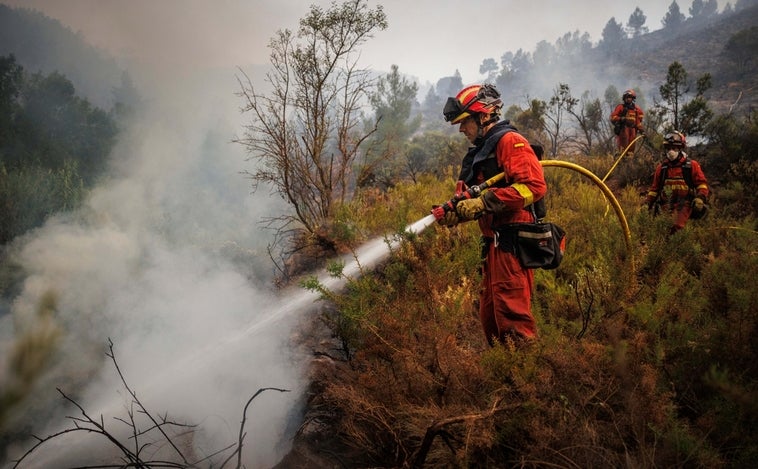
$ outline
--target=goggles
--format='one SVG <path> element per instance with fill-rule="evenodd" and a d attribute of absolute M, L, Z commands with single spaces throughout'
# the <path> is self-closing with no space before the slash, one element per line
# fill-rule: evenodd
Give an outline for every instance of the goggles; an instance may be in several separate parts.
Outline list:
<path fill-rule="evenodd" d="M 664 147 L 680 147 L 684 145 L 683 139 L 681 135 L 677 133 L 672 133 L 664 136 Z"/>
<path fill-rule="evenodd" d="M 500 105 L 500 94 L 491 84 L 484 84 L 478 91 L 475 97 L 471 98 L 465 106 L 461 106 L 461 104 L 457 98 L 453 97 L 448 98 L 443 109 L 443 115 L 446 121 L 449 122 L 454 120 L 470 109 L 474 104 L 487 98 L 491 99 L 485 102 L 486 107 Z"/>
<path fill-rule="evenodd" d="M 446 122 L 450 122 L 468 110 L 475 101 L 476 103 L 476 98 L 472 99 L 465 107 L 461 105 L 459 101 L 453 97 L 449 97 L 447 100 L 443 109 L 443 115 Z"/>

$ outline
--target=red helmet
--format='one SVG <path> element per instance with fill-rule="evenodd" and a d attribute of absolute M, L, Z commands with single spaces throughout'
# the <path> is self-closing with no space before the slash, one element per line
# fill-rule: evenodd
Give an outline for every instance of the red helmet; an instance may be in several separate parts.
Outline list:
<path fill-rule="evenodd" d="M 443 110 L 444 119 L 452 124 L 456 124 L 472 114 L 479 113 L 490 115 L 499 113 L 502 106 L 502 101 L 500 98 L 500 94 L 494 86 L 489 84 L 468 86 L 460 91 L 455 98 L 449 97 Z"/>
<path fill-rule="evenodd" d="M 629 89 L 625 90 L 621 98 L 625 100 L 628 97 L 630 97 L 634 100 L 636 100 L 636 94 L 634 90 L 632 89 Z"/>
<path fill-rule="evenodd" d="M 686 148 L 686 139 L 683 133 L 676 131 L 674 131 L 669 133 L 664 136 L 664 146 L 669 147 Z"/>

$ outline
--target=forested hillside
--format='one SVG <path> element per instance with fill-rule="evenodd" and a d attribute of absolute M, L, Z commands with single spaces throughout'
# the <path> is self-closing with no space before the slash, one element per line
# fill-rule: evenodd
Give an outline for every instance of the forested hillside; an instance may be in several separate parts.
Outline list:
<path fill-rule="evenodd" d="M 80 96 L 87 99 L 96 106 L 108 110 L 115 106 L 116 102 L 125 103 L 133 91 L 129 76 L 105 51 L 99 50 L 90 45 L 86 39 L 59 22 L 35 10 L 9 7 L 0 3 L 0 56 L 14 55 L 18 63 L 30 74 L 39 73 L 48 74 L 56 72 L 65 76 L 74 86 Z"/>
<path fill-rule="evenodd" d="M 120 128 L 140 99 L 126 72 L 118 67 L 112 58 L 88 44 L 85 38 L 53 19 L 35 10 L 15 9 L 0 4 L 0 200 L 1 211 L 0 245 L 6 244 L 15 237 L 41 225 L 47 218 L 55 213 L 76 208 L 105 169 Z"/>
<path fill-rule="evenodd" d="M 709 72 L 713 78 L 713 87 L 708 95 L 715 111 L 722 113 L 730 112 L 735 105 L 745 110 L 758 105 L 758 97 L 754 91 L 758 84 L 757 63 L 755 52 L 758 42 L 758 4 L 730 15 L 725 14 L 706 21 L 687 21 L 674 33 L 663 29 L 646 34 L 630 41 L 627 52 L 618 54 L 616 59 L 622 64 L 634 80 L 644 80 L 661 81 L 660 74 L 672 61 L 679 61 L 695 77 Z M 656 89 L 644 90 L 650 93 Z"/>
<path fill-rule="evenodd" d="M 55 72 L 48 75 L 28 72 L 17 62 L 13 54 L 0 58 L 0 167 L 0 205 L 2 209 L 0 216 L 0 245 L 5 245 L 17 236 L 42 225 L 48 217 L 58 212 L 75 209 L 105 169 L 118 132 L 117 115 L 92 106 L 89 101 L 78 96 L 72 83 L 62 74 Z"/>

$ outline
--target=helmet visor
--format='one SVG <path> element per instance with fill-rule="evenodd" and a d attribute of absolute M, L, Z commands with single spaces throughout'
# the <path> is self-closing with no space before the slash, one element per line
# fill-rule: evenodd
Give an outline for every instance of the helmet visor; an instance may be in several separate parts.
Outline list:
<path fill-rule="evenodd" d="M 664 138 L 664 147 L 681 147 L 685 144 L 682 137 L 681 134 L 675 133 L 668 133 Z"/>
<path fill-rule="evenodd" d="M 453 97 L 449 97 L 447 100 L 443 109 L 443 115 L 446 122 L 452 121 L 462 114 L 465 110 L 457 99 Z"/>

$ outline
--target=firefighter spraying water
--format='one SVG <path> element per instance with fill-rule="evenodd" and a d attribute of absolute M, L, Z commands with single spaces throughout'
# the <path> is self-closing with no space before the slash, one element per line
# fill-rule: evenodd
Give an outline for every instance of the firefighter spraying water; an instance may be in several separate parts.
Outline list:
<path fill-rule="evenodd" d="M 485 337 L 490 346 L 507 341 L 528 341 L 537 337 L 536 322 L 531 312 L 531 296 L 533 281 L 533 271 L 521 264 L 512 242 L 514 233 L 523 225 L 533 223 L 544 216 L 537 205 L 547 192 L 547 187 L 538 157 L 525 137 L 506 121 L 500 119 L 503 103 L 499 91 L 490 84 L 466 86 L 454 97 L 448 98 L 443 110 L 445 120 L 458 127 L 472 145 L 462 159 L 456 195 L 447 202 L 432 208 L 432 213 L 442 226 L 452 226 L 476 219 L 482 234 L 483 246 L 482 282 L 479 303 L 479 315 Z"/>
<path fill-rule="evenodd" d="M 500 173 L 480 184 L 466 189 L 462 181 L 458 181 L 456 188 L 456 192 L 453 198 L 442 204 L 434 207 L 431 212 L 435 220 L 440 221 L 444 219 L 446 214 L 451 212 L 454 213 L 458 203 L 464 200 L 475 198 L 481 196 L 484 191 L 504 178 L 505 173 Z"/>

